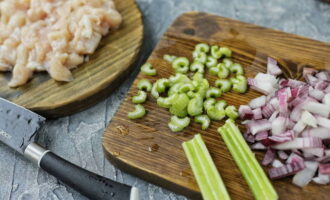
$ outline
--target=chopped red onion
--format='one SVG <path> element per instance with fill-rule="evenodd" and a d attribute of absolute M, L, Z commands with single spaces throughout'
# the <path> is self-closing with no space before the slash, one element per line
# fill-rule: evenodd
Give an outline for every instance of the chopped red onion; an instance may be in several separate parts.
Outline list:
<path fill-rule="evenodd" d="M 279 84 L 281 87 L 285 87 L 298 88 L 300 86 L 306 85 L 307 84 L 301 81 L 290 79 L 282 79 L 279 83 Z"/>
<path fill-rule="evenodd" d="M 330 149 L 326 150 L 325 151 L 325 156 L 330 156 Z"/>
<path fill-rule="evenodd" d="M 249 106 L 245 105 L 241 105 L 239 108 L 239 112 L 241 120 L 242 119 L 251 119 L 253 118 L 253 114 L 252 110 Z"/>
<path fill-rule="evenodd" d="M 304 159 L 296 153 L 291 153 L 287 159 L 286 161 L 287 165 L 288 163 L 297 162 L 304 162 Z"/>
<path fill-rule="evenodd" d="M 324 117 L 318 116 L 316 116 L 316 120 L 318 125 L 322 127 L 324 127 L 328 129 L 330 129 L 330 119 Z M 329 131 L 330 133 L 330 130 L 328 130 Z"/>
<path fill-rule="evenodd" d="M 318 81 L 318 79 L 312 75 L 308 74 L 305 76 L 304 77 L 307 83 L 313 86 L 315 86 Z"/>
<path fill-rule="evenodd" d="M 319 166 L 319 170 L 321 174 L 328 174 L 329 176 L 330 172 L 330 163 L 324 164 L 326 163 L 320 163 Z"/>
<path fill-rule="evenodd" d="M 249 106 L 253 109 L 259 108 L 265 105 L 266 103 L 266 96 L 263 95 L 261 96 L 251 100 L 249 103 Z"/>
<path fill-rule="evenodd" d="M 309 138 L 296 138 L 291 141 L 279 144 L 273 146 L 274 149 L 285 150 L 296 149 L 313 148 L 321 148 L 323 147 L 321 138 L 311 137 L 307 137 Z"/>
<path fill-rule="evenodd" d="M 255 135 L 255 139 L 256 141 L 260 141 L 265 139 L 268 138 L 268 132 L 267 131 L 264 131 L 260 132 Z"/>
<path fill-rule="evenodd" d="M 268 148 L 262 144 L 263 143 L 258 142 L 252 145 L 251 146 L 252 149 L 257 150 L 265 150 Z"/>
<path fill-rule="evenodd" d="M 321 71 L 323 72 L 320 72 L 315 75 L 318 79 L 326 81 L 328 81 L 329 83 L 330 79 L 330 73 L 326 71 Z"/>
<path fill-rule="evenodd" d="M 266 131 L 270 130 L 271 128 L 271 124 L 268 120 L 262 119 L 264 120 L 255 120 L 250 122 L 252 123 L 247 124 L 248 127 L 253 135 L 254 135 L 259 132 Z"/>
<path fill-rule="evenodd" d="M 273 162 L 273 161 L 275 158 L 275 150 L 274 150 L 270 148 L 268 148 L 262 162 L 263 165 L 266 166 Z"/>
<path fill-rule="evenodd" d="M 271 122 L 273 122 L 277 117 L 279 113 L 279 111 L 274 111 L 272 115 L 270 116 L 268 120 Z"/>
<path fill-rule="evenodd" d="M 328 117 L 330 113 L 330 106 L 324 104 L 313 102 L 306 102 L 308 103 L 304 103 L 304 107 L 303 108 L 308 111 L 312 113 L 320 115 L 324 117 Z"/>
<path fill-rule="evenodd" d="M 283 165 L 283 163 L 277 159 L 274 159 L 272 163 L 272 167 L 276 168 L 284 166 Z"/>
<path fill-rule="evenodd" d="M 304 137 L 315 137 L 323 139 L 330 139 L 330 133 L 329 129 L 321 127 L 316 128 L 306 129 L 307 130 L 303 131 L 301 135 Z"/>
<path fill-rule="evenodd" d="M 315 160 L 321 163 L 329 163 L 330 161 L 330 155 L 327 155 L 316 159 Z"/>
<path fill-rule="evenodd" d="M 250 143 L 254 143 L 255 141 L 255 140 L 254 136 L 249 133 L 246 133 L 243 135 L 246 140 Z"/>
<path fill-rule="evenodd" d="M 330 93 L 330 84 L 326 89 L 324 89 L 325 94 L 326 93 Z"/>
<path fill-rule="evenodd" d="M 295 175 L 293 178 L 293 183 L 298 186 L 303 187 L 307 185 L 312 179 L 315 174 L 318 167 L 318 163 L 316 162 L 305 161 L 304 163 L 306 167 L 302 170 L 295 174 Z"/>
<path fill-rule="evenodd" d="M 329 85 L 329 83 L 325 81 L 321 81 L 323 80 L 319 81 L 315 84 L 315 89 L 322 90 L 326 89 Z"/>
<path fill-rule="evenodd" d="M 265 94 L 250 101 L 249 106 L 240 106 L 240 115 L 246 125 L 247 131 L 244 135 L 247 141 L 252 142 L 251 149 L 267 150 L 262 162 L 263 166 L 271 164 L 273 168 L 269 169 L 269 176 L 272 178 L 280 178 L 294 174 L 293 183 L 301 187 L 306 186 L 312 179 L 315 183 L 326 184 L 330 183 L 330 72 L 326 71 L 319 72 L 312 68 L 304 68 L 303 75 L 306 82 L 290 79 L 283 79 L 278 80 L 275 76 L 281 73 L 280 69 L 277 64 L 276 60 L 268 57 L 267 74 L 262 73 L 258 73 L 254 79 L 247 79 L 251 88 Z M 277 153 L 279 159 L 285 160 L 286 166 L 275 158 Z M 324 173 L 329 173 L 329 175 L 320 173 L 315 177 L 315 173 L 318 169 Z M 321 167 L 317 167 L 320 162 Z M 289 151 L 292 153 L 288 156 Z"/>
<path fill-rule="evenodd" d="M 286 155 L 288 154 L 283 151 L 281 150 L 276 153 L 278 153 L 278 157 L 283 160 L 289 159 L 287 158 L 290 156 Z"/>
<path fill-rule="evenodd" d="M 275 85 L 277 85 L 277 81 L 275 77 L 273 75 L 261 73 L 258 73 L 254 79 L 249 78 L 248 80 L 248 84 L 252 87 L 251 88 L 256 90 L 264 94 L 268 95 L 275 91 L 276 90 Z"/>
<path fill-rule="evenodd" d="M 292 130 L 294 128 L 295 124 L 296 123 L 292 122 L 294 121 L 289 118 L 287 118 L 286 121 L 286 129 L 289 130 L 287 129 Z"/>
<path fill-rule="evenodd" d="M 316 128 L 317 126 L 317 121 L 315 117 L 310 113 L 307 111 L 303 111 L 302 115 L 301 116 L 301 121 L 305 124 L 312 127 Z"/>
<path fill-rule="evenodd" d="M 317 177 L 316 177 L 312 179 L 313 181 L 314 182 L 318 184 L 323 184 L 321 185 L 329 184 L 330 182 L 330 175 L 321 174 L 320 172 L 319 172 Z"/>
<path fill-rule="evenodd" d="M 309 96 L 310 96 L 318 100 L 319 101 L 321 101 L 324 97 L 325 95 L 321 90 L 312 88 L 311 86 L 309 89 Z"/>
<path fill-rule="evenodd" d="M 294 162 L 281 166 L 283 167 L 271 168 L 269 169 L 268 173 L 271 179 L 276 179 L 292 175 L 304 169 L 305 167 L 304 162 Z"/>
<path fill-rule="evenodd" d="M 313 156 L 322 157 L 323 157 L 324 153 L 324 148 L 312 148 L 308 149 L 302 149 L 303 153 L 305 154 L 309 154 Z"/>
<path fill-rule="evenodd" d="M 307 124 L 303 123 L 300 119 L 295 125 L 293 129 L 296 134 L 297 135 L 298 135 L 305 129 L 306 125 Z"/>
<path fill-rule="evenodd" d="M 268 57 L 267 62 L 267 73 L 273 75 L 275 75 L 276 76 L 281 74 L 282 72 L 278 65 L 277 66 L 277 61 L 272 58 Z"/>
<path fill-rule="evenodd" d="M 288 116 L 288 101 L 289 97 L 287 92 L 286 91 L 284 87 L 283 89 L 279 90 L 277 96 L 278 96 L 279 104 L 279 111 L 281 116 Z"/>
<path fill-rule="evenodd" d="M 269 118 L 276 110 L 276 108 L 274 108 L 274 107 L 271 103 L 267 103 L 267 105 L 263 106 L 262 109 L 262 113 L 265 118 Z"/>
<path fill-rule="evenodd" d="M 284 117 L 279 116 L 279 117 L 272 121 L 271 128 L 272 126 L 271 130 L 273 131 L 271 131 L 273 135 L 277 135 L 283 133 L 285 131 L 286 127 L 286 118 Z"/>
<path fill-rule="evenodd" d="M 277 143 L 273 141 L 268 138 L 265 139 L 260 141 L 263 145 L 268 147 L 276 144 Z"/>
<path fill-rule="evenodd" d="M 262 119 L 263 115 L 262 117 L 262 113 L 261 108 L 257 108 L 253 110 L 252 109 L 253 115 L 253 119 L 257 120 Z"/>
<path fill-rule="evenodd" d="M 276 143 L 282 143 L 286 142 L 291 141 L 294 139 L 294 132 L 292 130 L 288 130 L 290 131 L 287 131 L 283 133 L 275 135 L 273 135 L 267 138 L 270 140 Z"/>
<path fill-rule="evenodd" d="M 329 93 L 327 94 L 326 94 L 322 100 L 322 103 L 328 105 L 330 105 L 330 93 Z"/>
<path fill-rule="evenodd" d="M 300 120 L 302 112 L 302 110 L 301 106 L 298 105 L 297 107 L 296 105 L 290 114 L 290 119 L 296 122 Z"/>

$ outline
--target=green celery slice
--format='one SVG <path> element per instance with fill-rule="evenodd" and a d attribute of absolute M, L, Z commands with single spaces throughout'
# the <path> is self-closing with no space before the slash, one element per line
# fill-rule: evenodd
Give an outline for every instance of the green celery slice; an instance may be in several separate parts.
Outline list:
<path fill-rule="evenodd" d="M 219 173 L 214 163 L 200 134 L 198 134 L 191 140 L 183 143 L 182 145 L 190 164 L 197 182 L 202 194 L 204 200 L 230 200 L 230 197 L 223 182 Z"/>
<path fill-rule="evenodd" d="M 270 181 L 258 162 L 255 157 L 253 153 L 245 141 L 240 131 L 231 119 L 226 121 L 225 125 L 219 128 L 218 130 L 227 146 L 235 161 L 247 182 L 254 195 L 257 200 L 265 200 L 263 199 L 269 200 L 278 199 L 278 196 Z"/>

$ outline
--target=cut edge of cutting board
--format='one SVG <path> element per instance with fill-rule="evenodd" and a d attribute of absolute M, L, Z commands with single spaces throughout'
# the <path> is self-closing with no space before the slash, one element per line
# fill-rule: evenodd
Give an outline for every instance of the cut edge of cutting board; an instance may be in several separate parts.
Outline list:
<path fill-rule="evenodd" d="M 260 48 L 267 51 L 261 52 L 256 51 L 256 59 L 253 63 L 257 67 L 251 66 L 251 70 L 254 75 L 260 71 L 266 72 L 266 62 L 267 56 L 271 56 L 278 60 L 283 70 L 285 76 L 301 79 L 303 67 L 313 66 L 318 69 L 330 69 L 330 57 L 328 56 L 330 52 L 330 44 L 296 35 L 258 26 L 251 24 L 206 13 L 193 11 L 185 13 L 178 17 L 168 29 L 148 59 L 148 62 L 160 64 L 154 67 L 162 73 L 165 73 L 164 64 L 161 60 L 163 54 L 167 53 L 182 56 L 181 52 L 174 54 L 179 49 L 169 49 L 173 52 L 167 52 L 169 46 L 178 45 L 187 46 L 192 49 L 195 43 L 205 42 L 221 44 L 224 43 L 231 48 L 233 48 L 235 61 L 235 54 L 239 55 L 238 62 L 242 61 L 244 66 L 244 60 L 247 55 L 244 48 L 234 41 L 233 47 L 228 39 L 224 34 L 229 34 L 250 38 L 255 36 L 259 32 L 263 34 L 255 38 L 252 43 L 264 40 L 268 37 L 271 39 L 263 44 L 258 44 Z M 150 155 L 151 159 L 167 161 L 150 154 L 145 150 L 145 156 L 137 154 L 144 151 L 138 148 L 145 148 L 145 144 L 139 146 L 135 146 L 137 142 L 129 139 L 135 136 L 129 134 L 119 134 L 118 125 L 136 129 L 143 135 L 144 132 L 156 134 L 166 131 L 165 125 L 159 125 L 163 123 L 167 124 L 167 119 L 157 118 L 154 126 L 148 127 L 152 122 L 148 114 L 142 119 L 132 121 L 127 119 L 126 115 L 129 110 L 133 109 L 133 105 L 130 101 L 132 96 L 136 93 L 136 84 L 138 79 L 147 78 L 140 73 L 134 82 L 125 98 L 106 129 L 102 138 L 103 144 L 103 149 L 108 160 L 116 166 L 125 171 L 139 177 L 152 183 L 186 196 L 193 199 L 202 199 L 199 190 L 193 178 L 191 180 L 192 187 L 188 187 L 175 182 L 175 176 L 170 177 L 165 173 L 159 173 L 160 170 L 152 170 L 148 169 L 141 165 L 137 164 L 145 159 L 147 163 Z M 216 132 L 216 128 L 224 122 L 217 123 L 205 131 L 198 131 L 205 134 L 204 139 L 230 193 L 234 199 L 253 199 L 253 196 L 239 170 L 226 147 L 220 135 Z M 280 191 L 280 199 L 287 198 L 298 200 L 304 195 L 310 199 L 314 199 L 325 198 L 330 188 L 329 186 L 319 186 L 316 188 L 311 184 L 304 189 L 300 189 L 291 183 L 291 177 L 276 181 L 272 181 L 276 189 Z M 198 130 L 199 126 L 193 124 L 181 133 L 169 137 L 177 137 L 184 141 L 192 138 L 194 134 L 189 130 Z M 158 107 L 152 99 L 148 96 L 150 102 L 145 103 L 146 109 L 153 114 L 157 112 L 149 109 L 158 109 L 160 114 L 164 113 L 164 109 Z M 248 94 L 240 97 L 247 103 L 251 99 L 260 95 L 260 93 L 249 90 Z M 222 159 L 228 161 L 224 166 L 230 166 L 233 168 L 223 170 L 220 162 L 218 161 Z M 198 29 L 200 33 L 195 32 L 195 27 L 191 24 L 194 19 L 199 22 L 193 24 L 203 27 Z M 264 153 L 254 151 L 259 162 L 262 160 Z M 190 167 L 186 158 L 182 158 L 183 152 L 182 147 L 177 147 L 180 151 L 180 159 L 186 159 L 186 166 Z M 209 22 L 204 24 L 203 18 L 210 18 Z M 214 151 L 214 147 L 219 147 L 220 143 L 222 145 L 221 149 Z M 283 40 L 277 44 L 275 40 L 283 37 Z M 137 163 L 135 157 L 143 157 Z M 159 165 L 170 165 L 171 163 L 164 162 Z M 156 137 L 165 138 L 166 136 L 157 135 Z M 184 172 L 187 168 L 177 169 Z M 299 54 L 291 50 L 300 50 Z M 216 139 L 218 144 L 214 145 L 212 144 Z M 231 177 L 223 172 L 227 170 Z M 312 187 L 312 192 L 305 192 Z M 228 32 L 222 34 L 223 28 Z M 234 31 L 243 30 L 241 34 Z M 188 175 L 192 177 L 190 168 Z M 209 27 L 210 24 L 214 24 L 217 26 Z M 214 35 L 211 39 L 208 34 Z M 237 102 L 240 96 L 236 96 Z M 152 76 L 151 81 L 156 79 Z M 190 58 L 190 55 L 183 55 Z M 240 30 L 239 26 L 244 26 Z M 178 155 L 173 155 L 173 159 Z M 284 190 L 288 194 L 283 194 Z M 301 47 L 299 43 L 303 43 Z M 317 59 L 314 55 L 318 55 Z"/>
<path fill-rule="evenodd" d="M 44 72 L 35 74 L 31 81 L 19 88 L 9 88 L 6 84 L 6 74 L 0 74 L 0 80 L 3 85 L 0 91 L 1 96 L 24 107 L 40 114 L 48 118 L 55 118 L 73 114 L 83 110 L 95 104 L 104 99 L 111 94 L 129 74 L 132 70 L 142 44 L 144 31 L 142 20 L 142 15 L 138 6 L 134 0 L 114 0 L 116 7 L 123 17 L 123 22 L 118 30 L 112 31 L 102 39 L 97 49 L 94 54 L 90 55 L 90 59 L 77 68 L 72 71 L 74 78 L 73 82 L 65 83 L 58 82 L 50 78 L 48 74 Z"/>

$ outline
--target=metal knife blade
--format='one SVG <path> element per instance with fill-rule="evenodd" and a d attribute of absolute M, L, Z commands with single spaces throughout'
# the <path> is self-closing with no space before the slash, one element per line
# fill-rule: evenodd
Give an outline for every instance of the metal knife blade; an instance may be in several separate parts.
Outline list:
<path fill-rule="evenodd" d="M 25 149 L 30 143 L 35 141 L 35 137 L 38 130 L 45 121 L 45 118 L 33 112 L 4 99 L 0 97 L 0 141 L 1 141 L 20 153 L 23 154 Z"/>

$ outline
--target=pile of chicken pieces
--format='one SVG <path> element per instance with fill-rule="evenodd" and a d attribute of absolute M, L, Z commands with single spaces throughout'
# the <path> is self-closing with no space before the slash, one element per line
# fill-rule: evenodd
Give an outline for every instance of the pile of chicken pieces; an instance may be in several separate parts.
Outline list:
<path fill-rule="evenodd" d="M 84 55 L 93 54 L 103 36 L 107 34 L 110 30 L 114 30 L 121 24 L 122 18 L 115 6 L 113 0 L 8 0 L 2 0 L 0 4 L 0 71 L 12 71 L 12 78 L 9 83 L 9 87 L 16 87 L 26 84 L 32 76 L 34 71 L 47 71 L 54 80 L 67 82 L 73 80 L 73 78 L 70 70 L 84 62 Z"/>

